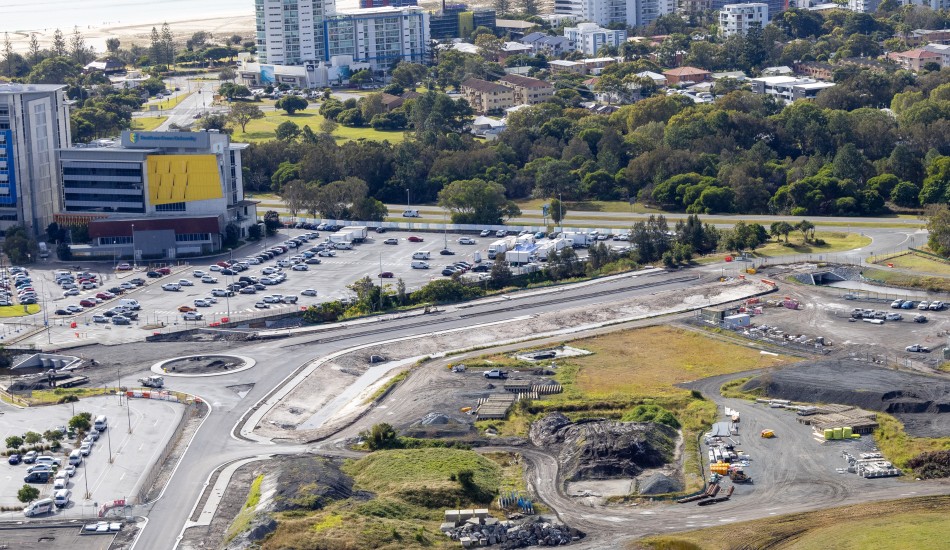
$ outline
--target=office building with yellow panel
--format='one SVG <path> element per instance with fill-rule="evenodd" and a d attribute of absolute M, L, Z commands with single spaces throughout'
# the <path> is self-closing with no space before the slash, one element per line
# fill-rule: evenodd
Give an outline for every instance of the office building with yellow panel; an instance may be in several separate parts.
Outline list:
<path fill-rule="evenodd" d="M 60 150 L 59 161 L 62 178 L 62 221 L 87 219 L 92 248 L 103 246 L 113 248 L 120 257 L 132 257 L 134 240 L 136 258 L 179 257 L 212 252 L 220 249 L 228 226 L 233 225 L 243 239 L 249 228 L 257 223 L 256 202 L 244 200 L 241 155 L 247 144 L 231 143 L 228 135 L 215 132 L 127 132 L 116 142 L 104 141 Z M 97 251 L 74 247 L 74 253 L 94 255 Z"/>

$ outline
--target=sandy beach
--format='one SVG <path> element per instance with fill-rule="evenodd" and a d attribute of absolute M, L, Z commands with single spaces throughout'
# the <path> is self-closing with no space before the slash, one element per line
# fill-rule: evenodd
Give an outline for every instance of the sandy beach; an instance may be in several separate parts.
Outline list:
<path fill-rule="evenodd" d="M 244 16 L 235 16 L 182 20 L 169 20 L 168 24 L 175 37 L 182 43 L 198 31 L 210 32 L 214 37 L 228 37 L 237 34 L 247 40 L 254 38 L 255 20 L 253 13 Z M 108 38 L 119 38 L 123 48 L 135 43 L 148 47 L 151 30 L 154 26 L 160 29 L 164 21 L 125 25 L 105 26 L 98 28 L 93 27 L 80 29 L 87 44 L 94 47 L 98 55 L 106 51 L 105 43 Z M 31 33 L 20 31 L 8 33 L 15 50 L 22 53 L 28 50 Z M 55 28 L 34 30 L 42 48 L 48 48 L 51 44 Z M 62 29 L 68 40 L 73 29 Z"/>

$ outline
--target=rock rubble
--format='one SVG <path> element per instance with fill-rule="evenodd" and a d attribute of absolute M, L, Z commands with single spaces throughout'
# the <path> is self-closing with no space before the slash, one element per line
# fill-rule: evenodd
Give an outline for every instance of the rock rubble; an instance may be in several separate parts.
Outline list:
<path fill-rule="evenodd" d="M 546 521 L 541 518 L 524 522 L 502 521 L 492 518 L 481 519 L 473 518 L 457 528 L 449 524 L 443 527 L 445 534 L 453 540 L 459 542 L 463 548 L 481 547 L 498 545 L 504 550 L 536 546 L 557 546 L 566 545 L 584 538 L 584 533 L 560 523 Z"/>

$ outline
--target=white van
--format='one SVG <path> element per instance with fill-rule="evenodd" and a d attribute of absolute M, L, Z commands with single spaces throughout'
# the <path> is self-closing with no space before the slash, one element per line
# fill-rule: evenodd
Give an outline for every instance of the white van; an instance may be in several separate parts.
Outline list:
<path fill-rule="evenodd" d="M 54 505 L 53 499 L 45 498 L 33 502 L 23 509 L 24 516 L 29 517 L 46 514 L 52 512 Z"/>
<path fill-rule="evenodd" d="M 67 506 L 69 504 L 71 495 L 71 491 L 67 489 L 60 489 L 55 492 L 53 500 L 56 507 L 62 508 Z"/>
<path fill-rule="evenodd" d="M 108 426 L 107 419 L 105 415 L 101 415 L 96 417 L 94 424 L 95 430 L 101 432 L 106 430 Z"/>
<path fill-rule="evenodd" d="M 413 252 L 412 259 L 415 260 L 427 260 L 431 259 L 430 252 L 426 251 L 418 251 L 414 253 Z"/>
<path fill-rule="evenodd" d="M 127 307 L 133 310 L 140 310 L 141 307 L 138 301 L 134 299 L 121 299 L 118 301 L 118 305 L 123 307 Z"/>
<path fill-rule="evenodd" d="M 70 453 L 69 458 L 69 464 L 76 466 L 78 466 L 82 463 L 83 457 L 81 452 L 79 449 L 75 449 Z"/>
<path fill-rule="evenodd" d="M 408 209 L 403 212 L 402 216 L 404 217 L 415 218 L 419 218 L 420 216 L 419 211 L 416 209 Z"/>
<path fill-rule="evenodd" d="M 429 269 L 429 266 L 430 267 L 428 263 L 424 261 L 413 261 L 410 266 L 414 269 Z"/>

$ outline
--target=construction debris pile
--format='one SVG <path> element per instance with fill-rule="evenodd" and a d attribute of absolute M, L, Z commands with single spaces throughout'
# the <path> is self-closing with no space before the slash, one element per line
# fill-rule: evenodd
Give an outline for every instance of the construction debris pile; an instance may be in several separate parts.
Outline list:
<path fill-rule="evenodd" d="M 523 522 L 501 521 L 491 517 L 479 518 L 474 516 L 460 526 L 454 526 L 450 523 L 443 524 L 442 531 L 453 540 L 459 542 L 463 548 L 483 547 L 497 545 L 504 549 L 523 548 L 533 546 L 557 546 L 570 544 L 583 538 L 584 534 L 563 524 L 546 521 L 540 518 Z"/>

